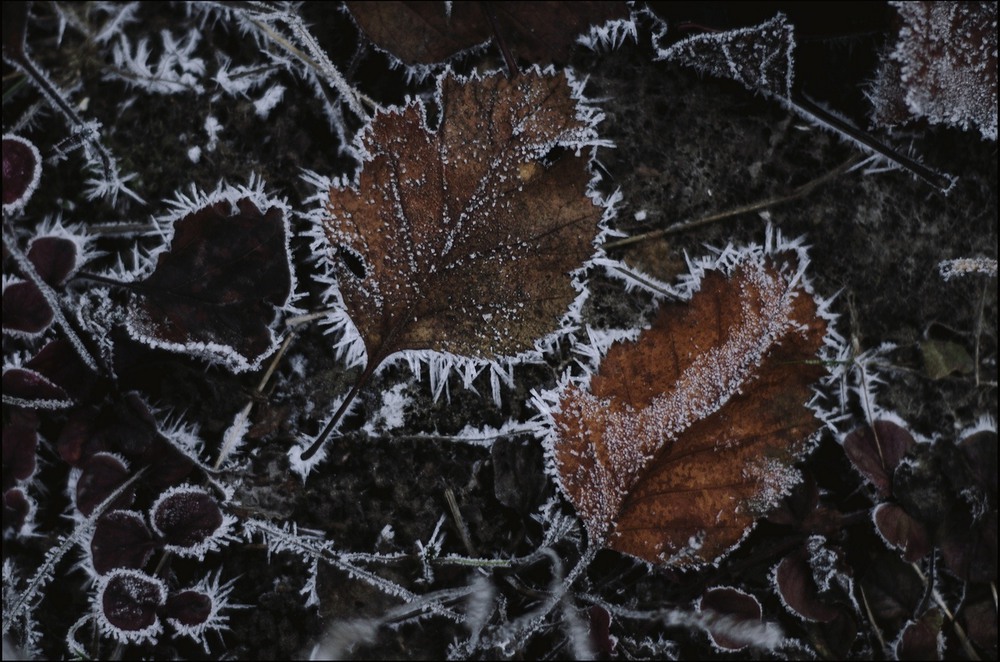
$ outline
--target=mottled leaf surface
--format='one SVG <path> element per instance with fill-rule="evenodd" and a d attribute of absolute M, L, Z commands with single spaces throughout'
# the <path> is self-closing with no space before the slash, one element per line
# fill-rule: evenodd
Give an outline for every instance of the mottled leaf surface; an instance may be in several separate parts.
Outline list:
<path fill-rule="evenodd" d="M 699 292 L 686 304 L 664 306 L 649 329 L 634 342 L 612 346 L 588 390 L 568 386 L 554 415 L 557 438 L 553 446 L 554 462 L 562 489 L 575 506 L 595 543 L 653 562 L 685 566 L 714 561 L 738 543 L 758 517 L 770 510 L 801 479 L 793 464 L 802 457 L 820 423 L 806 405 L 812 396 L 811 385 L 825 373 L 813 360 L 823 344 L 826 327 L 814 299 L 801 286 L 801 274 L 769 259 L 743 261 L 728 278 L 720 270 L 706 273 Z"/>
<path fill-rule="evenodd" d="M 449 74 L 439 80 L 440 125 L 432 130 L 426 123 L 424 106 L 418 102 L 377 114 L 359 139 L 365 162 L 354 184 L 330 189 L 325 231 L 344 303 L 365 344 L 371 365 L 402 349 L 428 349 L 483 358 L 495 358 L 529 350 L 537 339 L 555 330 L 577 293 L 569 274 L 591 256 L 602 210 L 586 195 L 590 179 L 587 156 L 552 152 L 561 147 L 579 147 L 595 140 L 593 128 L 565 75 L 534 71 L 511 81 L 500 75 L 462 79 Z"/>

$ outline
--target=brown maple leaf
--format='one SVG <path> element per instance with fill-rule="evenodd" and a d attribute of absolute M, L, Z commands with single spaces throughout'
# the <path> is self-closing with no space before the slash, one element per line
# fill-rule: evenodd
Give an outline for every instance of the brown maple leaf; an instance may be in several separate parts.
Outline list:
<path fill-rule="evenodd" d="M 364 161 L 354 183 L 331 186 L 323 227 L 339 296 L 365 348 L 367 367 L 331 422 L 301 458 L 309 461 L 362 385 L 386 358 L 405 350 L 430 350 L 490 361 L 531 351 L 542 338 L 559 330 L 581 287 L 574 273 L 593 255 L 604 209 L 591 195 L 590 156 L 580 149 L 600 144 L 594 126 L 601 116 L 581 101 L 578 85 L 566 74 L 535 69 L 511 81 L 498 74 L 466 78 L 447 73 L 438 79 L 439 125 L 431 129 L 421 101 L 378 113 L 360 135 L 357 147 Z"/>
<path fill-rule="evenodd" d="M 656 563 L 691 565 L 714 561 L 738 543 L 758 517 L 766 513 L 800 478 L 793 464 L 802 456 L 820 422 L 806 405 L 812 395 L 811 386 L 826 373 L 814 360 L 824 343 L 828 325 L 816 300 L 809 294 L 788 252 L 776 258 L 749 254 L 726 276 L 720 271 L 709 271 L 690 303 L 665 306 L 648 329 L 636 341 L 614 345 L 589 383 L 589 392 L 577 384 L 565 389 L 553 414 L 554 430 L 550 457 L 561 488 L 579 512 L 593 542 Z"/>
<path fill-rule="evenodd" d="M 591 256 L 603 210 L 587 194 L 591 176 L 588 156 L 566 153 L 550 163 L 545 159 L 561 147 L 579 147 L 596 139 L 591 120 L 582 111 L 571 84 L 564 75 L 535 71 L 512 81 L 498 75 L 466 79 L 447 74 L 439 80 L 440 124 L 434 131 L 426 124 L 424 106 L 419 102 L 378 114 L 361 137 L 364 164 L 354 186 L 330 189 L 325 230 L 337 268 L 336 276 L 344 304 L 364 342 L 370 365 L 400 350 L 427 349 L 489 359 L 525 351 L 539 338 L 555 330 L 577 293 L 570 274 Z"/>

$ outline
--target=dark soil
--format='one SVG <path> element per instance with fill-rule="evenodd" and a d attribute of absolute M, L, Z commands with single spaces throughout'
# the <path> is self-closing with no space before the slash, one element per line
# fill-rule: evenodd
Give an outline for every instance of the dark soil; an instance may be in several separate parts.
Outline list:
<path fill-rule="evenodd" d="M 710 246 L 762 242 L 768 221 L 787 237 L 804 236 L 811 247 L 810 277 L 818 294 L 833 298 L 839 333 L 862 353 L 892 343 L 883 354 L 878 404 L 898 415 L 918 438 L 949 444 L 983 416 L 997 417 L 997 280 L 977 274 L 944 281 L 937 264 L 959 257 L 997 257 L 997 145 L 970 131 L 920 124 L 871 135 L 959 179 L 947 196 L 905 171 L 841 173 L 794 200 L 781 198 L 859 155 L 858 148 L 734 82 L 709 78 L 671 63 L 655 62 L 647 26 L 638 39 L 610 52 L 575 51 L 571 64 L 605 114 L 600 133 L 616 145 L 598 152 L 602 191 L 623 193 L 614 227 L 636 235 L 770 198 L 780 199 L 763 213 L 748 213 L 612 251 L 610 255 L 669 283 Z M 497 406 L 485 372 L 469 391 L 453 376 L 445 395 L 433 400 L 426 371 L 417 380 L 402 363 L 383 369 L 361 393 L 359 405 L 331 443 L 326 461 L 304 482 L 288 470 L 287 450 L 322 427 L 336 396 L 345 393 L 359 373 L 337 361 L 332 337 L 316 324 L 303 327 L 262 396 L 254 393 L 263 372 L 236 375 L 189 357 L 137 346 L 118 386 L 196 426 L 212 458 L 238 410 L 256 397 L 245 459 L 238 470 L 217 477 L 236 489 L 227 509 L 234 514 L 319 531 L 337 553 L 408 554 L 404 561 L 363 566 L 416 594 L 461 588 L 484 576 L 499 597 L 493 625 L 530 613 L 553 580 L 553 564 L 547 557 L 522 567 L 483 570 L 442 564 L 426 579 L 418 553 L 442 519 L 443 553 L 486 559 L 525 557 L 542 545 L 538 509 L 559 492 L 545 471 L 541 442 L 527 434 L 499 438 L 490 448 L 450 439 L 461 430 L 532 418 L 531 391 L 551 388 L 572 359 L 568 345 L 542 365 L 518 365 Z M 352 173 L 311 86 L 283 71 L 273 79 L 286 87 L 283 99 L 264 121 L 254 112 L 253 99 L 213 93 L 157 96 L 104 77 L 111 47 L 98 44 L 71 24 L 60 30 L 60 12 L 94 28 L 106 19 L 80 3 L 34 4 L 27 35 L 32 54 L 89 117 L 101 122 L 103 139 L 148 205 L 84 198 L 79 150 L 55 163 L 56 149 L 71 133 L 59 115 L 48 111 L 19 133 L 35 141 L 46 160 L 39 189 L 21 216 L 9 220 L 23 247 L 46 214 L 84 225 L 110 255 L 153 240 L 107 234 L 110 221 L 142 222 L 165 211 L 162 201 L 192 186 L 211 191 L 221 181 L 244 185 L 254 173 L 295 211 L 307 211 L 303 169 L 331 176 Z M 764 620 L 778 624 L 795 643 L 773 653 L 748 649 L 739 655 L 884 658 L 905 622 L 919 614 L 927 585 L 874 532 L 867 512 L 874 497 L 844 455 L 837 435 L 825 430 L 802 470 L 819 485 L 822 507 L 845 516 L 840 530 L 762 523 L 725 561 L 697 572 L 655 568 L 611 551 L 600 552 L 566 598 L 581 619 L 595 618 L 592 605 L 605 603 L 648 614 L 646 618 L 612 618 L 613 657 L 720 656 L 698 627 L 665 623 L 653 612 L 674 608 L 688 611 L 709 586 L 735 586 L 761 600 Z M 163 572 L 183 583 L 221 568 L 223 580 L 235 579 L 228 631 L 208 637 L 209 654 L 188 639 L 163 635 L 156 646 L 125 646 L 119 656 L 269 659 L 306 656 L 322 641 L 323 653 L 362 658 L 437 658 L 470 635 L 466 627 L 439 616 L 401 613 L 408 601 L 328 563 L 319 564 L 318 606 L 305 606 L 310 564 L 294 552 L 270 553 L 258 538 L 233 542 L 201 563 L 177 561 Z M 810 536 L 823 534 L 837 551 L 854 588 L 826 596 L 843 611 L 829 623 L 809 623 L 789 614 L 772 585 L 771 568 Z M 32 575 L 58 536 L 69 533 L 68 469 L 54 449 L 67 413 L 42 412 L 41 468 L 30 491 L 38 503 L 35 537 L 5 537 L 4 558 L 14 563 L 22 580 Z M 324 3 L 305 4 L 310 30 L 354 85 L 383 105 L 432 90 L 432 81 L 411 84 L 382 54 L 362 45 L 350 20 Z M 192 9 L 150 2 L 122 32 L 133 42 L 149 37 L 157 58 L 160 29 L 182 34 L 203 23 L 198 56 L 226 55 L 237 64 L 264 63 L 257 46 L 225 17 L 204 18 Z M 947 657 L 968 657 L 966 635 L 982 657 L 996 657 L 995 602 L 989 602 L 989 582 L 966 582 L 924 558 L 919 564 L 967 632 L 944 620 Z M 36 611 L 42 657 L 67 657 L 66 632 L 87 610 L 88 586 L 73 554 L 61 562 Z M 594 269 L 583 319 L 594 328 L 632 328 L 648 322 L 655 300 Z M 480 648 L 476 655 L 529 659 L 573 656 L 573 641 L 560 609 L 512 650 Z M 827 101 L 836 108 L 840 86 L 861 86 L 869 75 L 851 49 L 873 51 L 883 37 L 863 34 L 849 43 L 828 43 L 822 53 L 845 81 L 830 79 Z M 41 96 L 8 65 L 4 68 L 4 132 Z M 320 308 L 315 262 L 306 239 L 297 234 L 292 247 L 303 309 Z M 374 436 L 362 430 L 398 386 L 410 398 L 402 425 Z M 973 360 L 944 375 L 930 375 L 924 359 L 927 340 L 944 341 Z M 210 115 L 222 125 L 218 146 L 193 164 L 187 150 L 207 143 L 204 125 Z M 578 560 L 581 549 L 569 539 L 556 545 L 566 573 Z M 95 658 L 116 652 L 111 640 L 79 634 Z M 5 370 L 13 354 L 32 347 L 4 334 Z M 456 65 L 460 69 L 501 64 L 490 52 Z M 863 421 L 859 407 L 843 413 L 845 431 Z M 462 613 L 469 597 L 441 601 Z M 992 618 L 992 637 L 975 629 Z M 4 253 L 4 277 L 16 268 Z M 100 258 L 90 272 L 111 264 Z"/>

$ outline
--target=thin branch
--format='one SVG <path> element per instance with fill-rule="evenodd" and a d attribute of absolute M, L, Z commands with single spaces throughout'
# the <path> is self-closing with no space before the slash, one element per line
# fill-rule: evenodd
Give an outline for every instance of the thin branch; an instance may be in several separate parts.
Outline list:
<path fill-rule="evenodd" d="M 603 246 L 606 251 L 625 247 L 633 244 L 671 234 L 675 234 L 730 218 L 763 210 L 804 197 L 824 184 L 847 172 L 863 161 L 865 157 L 855 155 L 832 170 L 799 186 L 786 194 L 774 196 L 738 207 L 693 220 L 680 222 L 661 229 L 607 243 Z"/>

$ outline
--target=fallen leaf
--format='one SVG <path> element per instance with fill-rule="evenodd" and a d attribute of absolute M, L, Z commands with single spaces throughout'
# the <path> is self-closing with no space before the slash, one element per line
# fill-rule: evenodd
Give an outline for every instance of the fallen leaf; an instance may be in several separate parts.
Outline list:
<path fill-rule="evenodd" d="M 893 4 L 901 23 L 898 39 L 889 57 L 891 63 L 882 67 L 872 93 L 877 120 L 891 125 L 899 116 L 898 108 L 904 104 L 912 117 L 923 118 L 933 124 L 941 123 L 967 130 L 978 128 L 984 139 L 997 140 L 997 3 L 974 3 L 902 2 Z"/>
<path fill-rule="evenodd" d="M 762 616 L 762 607 L 756 597 L 737 588 L 728 586 L 721 586 L 708 589 L 702 596 L 699 603 L 699 612 L 713 612 L 722 618 L 709 619 L 707 626 L 709 635 L 715 647 L 727 651 L 742 650 L 752 643 L 752 637 L 748 637 L 744 626 L 748 624 L 760 624 Z"/>
<path fill-rule="evenodd" d="M 843 443 L 845 453 L 853 465 L 863 476 L 869 480 L 883 497 L 891 497 L 893 490 L 893 474 L 904 457 L 916 446 L 916 442 L 907 430 L 894 422 L 880 419 L 873 422 L 871 426 L 857 428 L 846 436 Z"/>
<path fill-rule="evenodd" d="M 934 380 L 942 379 L 954 373 L 963 374 L 971 374 L 976 367 L 973 359 L 962 345 L 951 341 L 927 340 L 918 344 L 923 357 L 926 375 Z"/>
<path fill-rule="evenodd" d="M 531 349 L 536 340 L 556 330 L 578 292 L 570 274 L 591 256 L 603 211 L 587 194 L 591 179 L 588 156 L 560 152 L 559 148 L 577 149 L 595 142 L 592 113 L 580 103 L 574 85 L 564 75 L 535 70 L 510 81 L 499 74 L 465 79 L 448 73 L 439 79 L 440 125 L 434 130 L 426 124 L 426 108 L 418 101 L 376 115 L 360 137 L 359 150 L 365 159 L 354 184 L 331 187 L 324 228 L 342 300 L 364 343 L 370 368 L 400 350 L 427 349 L 480 358 L 498 358 Z"/>
<path fill-rule="evenodd" d="M 942 631 L 944 617 L 940 610 L 934 608 L 927 611 L 919 618 L 908 622 L 893 645 L 893 651 L 897 660 L 939 660 L 943 658 L 945 640 Z"/>
<path fill-rule="evenodd" d="M 496 35 L 485 12 L 492 11 L 501 35 L 515 55 L 534 63 L 566 62 L 571 48 L 580 35 L 611 20 L 625 20 L 629 14 L 625 2 L 578 1 L 574 2 L 517 2 L 489 3 L 471 2 L 451 3 L 450 9 L 443 3 L 413 2 L 347 2 L 347 6 L 358 25 L 371 41 L 392 54 L 407 65 L 440 63 L 459 53 L 490 41 Z"/>
<path fill-rule="evenodd" d="M 278 203 L 261 210 L 250 196 L 232 200 L 224 199 L 209 203 L 184 215 L 175 222 L 170 249 L 160 254 L 154 271 L 146 278 L 134 284 L 133 304 L 130 308 L 127 328 L 132 337 L 149 345 L 206 357 L 221 362 L 236 372 L 253 369 L 277 346 L 271 329 L 277 310 L 287 304 L 292 284 L 287 244 L 285 210 Z"/>
<path fill-rule="evenodd" d="M 586 390 L 576 384 L 567 387 L 554 413 L 553 464 L 561 487 L 585 523 L 593 542 L 652 562 L 684 566 L 713 562 L 736 545 L 759 517 L 767 513 L 801 478 L 794 465 L 809 448 L 809 440 L 820 423 L 807 404 L 813 396 L 811 386 L 826 373 L 815 361 L 828 327 L 815 300 L 804 286 L 801 272 L 786 253 L 777 259 L 750 254 L 726 275 L 719 270 L 707 272 L 690 303 L 664 306 L 650 327 L 633 342 L 613 345 Z"/>
<path fill-rule="evenodd" d="M 930 537 L 925 526 L 906 512 L 900 505 L 892 503 L 880 503 L 873 509 L 872 514 L 876 529 L 886 543 L 899 551 L 905 560 L 911 563 L 915 563 L 928 554 L 932 548 Z"/>
<path fill-rule="evenodd" d="M 786 98 L 790 97 L 794 74 L 793 54 L 795 47 L 794 28 L 780 12 L 775 17 L 756 26 L 738 28 L 721 32 L 709 32 L 690 36 L 666 48 L 662 48 L 656 39 L 654 44 L 658 52 L 655 59 L 673 61 L 692 67 L 705 74 L 734 80 L 742 84 L 748 89 Z"/>
<path fill-rule="evenodd" d="M 4 134 L 2 140 L 2 203 L 4 212 L 12 215 L 21 210 L 31 198 L 40 180 L 42 159 L 39 151 L 31 141 L 13 134 Z"/>

